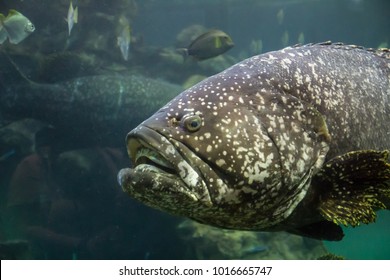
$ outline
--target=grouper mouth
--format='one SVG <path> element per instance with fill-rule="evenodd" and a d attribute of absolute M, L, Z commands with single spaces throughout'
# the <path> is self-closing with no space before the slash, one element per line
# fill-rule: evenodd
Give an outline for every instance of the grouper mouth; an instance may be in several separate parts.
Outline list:
<path fill-rule="evenodd" d="M 176 171 L 173 165 L 159 153 L 151 147 L 145 142 L 140 139 L 134 139 L 129 140 L 128 148 L 129 152 L 134 168 L 141 170 L 141 169 L 145 171 L 147 170 L 151 172 L 160 173 L 164 172 L 172 175 L 176 175 Z"/>
<path fill-rule="evenodd" d="M 169 211 L 171 203 L 166 201 L 167 197 L 175 198 L 175 203 L 186 201 L 186 203 L 203 202 L 207 204 L 211 203 L 209 192 L 207 186 L 192 161 L 196 156 L 182 144 L 174 139 L 168 138 L 157 131 L 146 126 L 141 125 L 127 135 L 127 151 L 132 163 L 132 168 L 126 168 L 121 170 L 118 175 L 118 180 L 123 190 L 135 198 L 153 207 Z"/>

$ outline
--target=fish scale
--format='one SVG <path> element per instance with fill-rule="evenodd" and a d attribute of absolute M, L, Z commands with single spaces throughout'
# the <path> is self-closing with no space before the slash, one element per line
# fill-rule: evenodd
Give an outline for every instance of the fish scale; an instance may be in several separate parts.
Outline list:
<path fill-rule="evenodd" d="M 120 143 L 120 139 L 112 136 L 124 134 L 130 126 L 134 126 L 143 120 L 145 115 L 152 113 L 170 99 L 182 91 L 182 87 L 159 80 L 153 79 L 138 75 L 97 75 L 80 77 L 56 83 L 39 83 L 29 80 L 18 70 L 16 65 L 12 65 L 9 59 L 2 59 L 3 71 L 0 72 L 0 111 L 3 117 L 10 120 L 24 118 L 34 118 L 53 125 L 68 137 L 74 137 L 76 144 L 85 138 L 90 146 L 92 142 L 112 145 Z M 5 57 L 1 54 L 0 59 Z"/>
<path fill-rule="evenodd" d="M 344 234 L 338 224 L 356 225 L 374 221 L 377 205 L 388 202 L 390 183 L 390 166 L 387 162 L 387 153 L 381 151 L 389 149 L 390 104 L 388 100 L 390 93 L 390 62 L 387 50 L 374 50 L 361 47 L 326 43 L 296 46 L 251 57 L 203 81 L 182 93 L 127 135 L 127 142 L 137 142 L 140 138 L 147 143 L 149 138 L 164 137 L 165 148 L 169 141 L 176 150 L 168 154 L 161 151 L 158 141 L 153 141 L 153 146 L 176 170 L 175 185 L 172 176 L 166 181 L 163 176 L 124 168 L 120 173 L 119 180 L 123 189 L 131 195 L 153 207 L 222 228 L 271 231 L 282 230 L 319 239 L 340 240 Z M 154 185 L 153 191 L 144 192 L 146 185 L 134 183 L 128 178 L 148 178 Z M 188 163 L 195 173 L 184 173 L 178 162 Z M 340 178 L 352 177 L 344 190 L 338 188 Z M 355 166 L 361 170 L 360 174 L 349 174 L 347 166 Z M 187 119 L 195 123 L 196 130 L 187 128 Z M 346 197 L 351 201 L 343 204 L 336 196 Z M 365 207 L 366 214 L 358 212 L 361 205 Z M 196 184 L 191 183 L 190 176 L 196 176 Z M 148 127 L 148 135 L 143 134 L 143 127 Z M 131 154 L 137 154 L 136 150 L 129 149 Z M 339 178 L 333 173 L 337 169 Z M 380 200 L 370 199 L 373 195 Z M 165 195 L 162 189 L 170 191 Z M 342 211 L 337 209 L 342 203 Z"/>

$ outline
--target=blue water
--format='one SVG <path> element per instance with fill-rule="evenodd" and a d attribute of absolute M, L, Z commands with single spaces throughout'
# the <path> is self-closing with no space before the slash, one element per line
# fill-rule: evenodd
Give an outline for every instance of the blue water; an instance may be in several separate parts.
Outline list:
<path fill-rule="evenodd" d="M 359 259 L 370 260 L 374 259 L 387 260 L 390 258 L 390 213 L 383 211 L 379 211 L 376 224 L 364 225 L 354 228 L 344 228 L 345 236 L 341 242 L 325 242 L 325 244 L 329 250 L 333 253 L 341 255 L 348 259 L 353 259 L 351 260 Z"/>

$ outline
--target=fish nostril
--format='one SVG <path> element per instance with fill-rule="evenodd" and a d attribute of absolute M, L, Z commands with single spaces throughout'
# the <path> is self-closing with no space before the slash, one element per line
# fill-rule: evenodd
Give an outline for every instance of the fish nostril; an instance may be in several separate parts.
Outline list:
<path fill-rule="evenodd" d="M 171 126 L 175 127 L 179 125 L 180 121 L 179 123 L 179 119 L 178 121 L 177 118 L 173 117 L 168 120 L 168 125 Z"/>

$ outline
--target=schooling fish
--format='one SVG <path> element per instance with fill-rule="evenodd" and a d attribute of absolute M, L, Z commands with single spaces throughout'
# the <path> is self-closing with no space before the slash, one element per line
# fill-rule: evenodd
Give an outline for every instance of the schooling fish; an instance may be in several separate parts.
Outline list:
<path fill-rule="evenodd" d="M 390 50 L 369 50 L 360 47 L 326 43 L 292 47 L 255 56 L 241 62 L 183 92 L 128 134 L 127 148 L 134 167 L 121 170 L 118 179 L 123 189 L 132 197 L 148 205 L 171 213 L 188 217 L 200 222 L 223 228 L 243 230 L 284 231 L 319 239 L 340 240 L 344 236 L 340 225 L 356 226 L 362 223 L 372 223 L 375 219 L 375 210 L 390 208 L 390 168 L 387 151 L 390 147 Z"/>
<path fill-rule="evenodd" d="M 14 44 L 18 44 L 30 35 L 35 29 L 35 27 L 30 20 L 16 10 L 11 9 L 6 17 L 0 13 L 0 44 L 4 43 L 4 41 L 8 38 L 10 43 Z"/>
<path fill-rule="evenodd" d="M 74 8 L 73 7 L 72 2 L 71 0 L 70 5 L 68 11 L 67 16 L 65 19 L 65 20 L 68 24 L 68 29 L 69 35 L 70 37 L 71 31 L 73 28 L 74 24 L 78 23 L 78 7 Z"/>
<path fill-rule="evenodd" d="M 224 32 L 220 30 L 211 30 L 196 38 L 187 48 L 183 49 L 178 49 L 186 56 L 191 56 L 198 60 L 203 60 L 211 58 L 222 54 L 231 49 L 234 45 L 233 41 L 232 41 L 231 37 Z"/>

